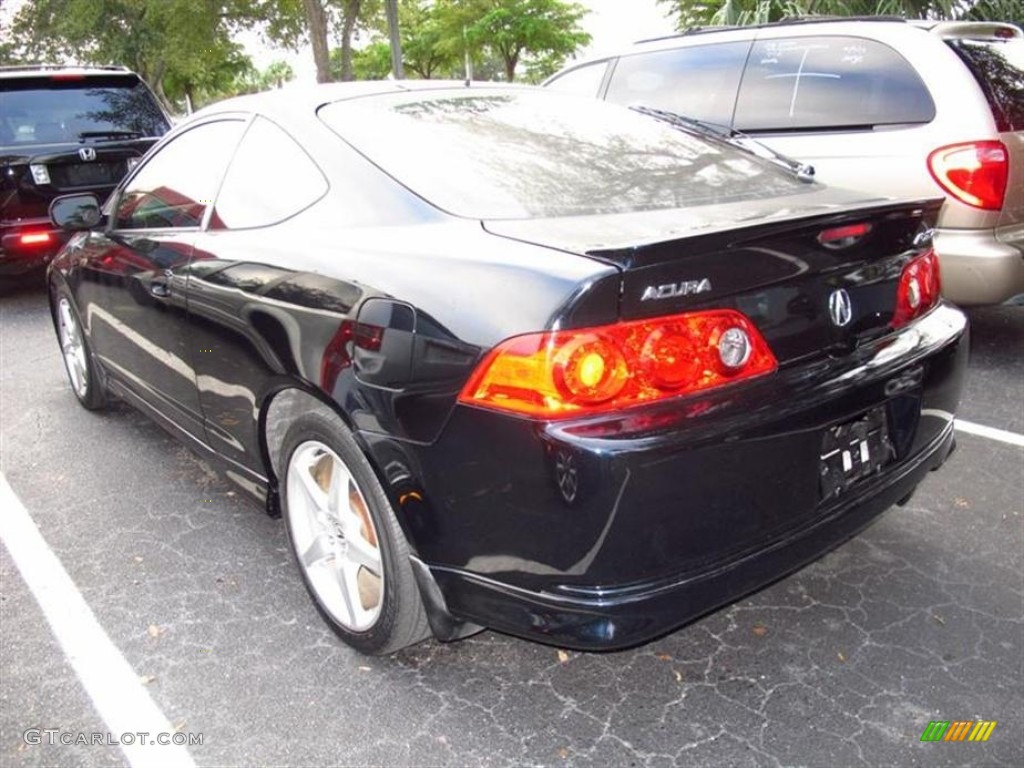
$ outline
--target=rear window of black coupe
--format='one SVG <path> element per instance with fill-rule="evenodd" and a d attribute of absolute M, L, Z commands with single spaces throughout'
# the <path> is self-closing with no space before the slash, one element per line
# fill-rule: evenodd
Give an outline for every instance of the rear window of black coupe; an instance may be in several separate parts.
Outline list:
<path fill-rule="evenodd" d="M 544 91 L 467 89 L 463 92 L 401 93 L 332 103 L 320 109 L 320 118 L 381 169 L 438 208 L 460 216 L 484 219 L 532 218 L 598 214 L 676 208 L 792 194 L 806 191 L 806 185 L 762 160 L 720 142 L 707 142 L 656 120 L 616 105 Z"/>

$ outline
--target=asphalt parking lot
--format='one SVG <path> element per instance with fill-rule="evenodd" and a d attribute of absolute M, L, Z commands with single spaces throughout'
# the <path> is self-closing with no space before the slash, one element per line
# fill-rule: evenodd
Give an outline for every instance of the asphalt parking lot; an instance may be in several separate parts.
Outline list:
<path fill-rule="evenodd" d="M 959 432 L 959 449 L 941 471 L 930 476 L 907 507 L 892 509 L 867 531 L 812 566 L 732 606 L 642 648 L 605 654 L 567 652 L 488 632 L 455 644 L 425 643 L 384 660 L 363 658 L 334 639 L 307 598 L 286 547 L 282 525 L 242 498 L 162 430 L 126 406 L 96 415 L 80 409 L 67 385 L 42 289 L 25 289 L 0 299 L 0 470 L 131 673 L 125 696 L 146 693 L 171 729 L 203 738 L 173 755 L 178 764 L 215 765 L 689 766 L 712 765 L 1024 765 L 1024 447 L 970 432 Z M 129 704 L 100 704 L 74 670 L 98 663 L 89 653 L 72 659 L 62 646 L 77 640 L 52 629 L 8 548 L 0 551 L 0 765 L 127 765 L 126 753 L 117 745 L 50 744 L 25 732 L 106 733 L 112 717 L 133 717 Z M 966 421 L 1024 436 L 1024 306 L 972 310 L 973 344 L 970 379 L 959 416 Z M 921 742 L 922 733 L 931 720 L 985 720 L 998 722 L 986 743 Z M 0 515 L 12 516 L 15 504 L 0 482 Z M 117 684 L 114 666 L 98 687 Z"/>

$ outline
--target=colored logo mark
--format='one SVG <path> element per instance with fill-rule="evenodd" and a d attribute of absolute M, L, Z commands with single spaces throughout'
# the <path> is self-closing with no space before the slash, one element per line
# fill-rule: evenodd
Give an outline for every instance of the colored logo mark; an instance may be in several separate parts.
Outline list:
<path fill-rule="evenodd" d="M 931 721 L 925 729 L 920 740 L 929 742 L 946 741 L 963 741 L 984 742 L 988 740 L 998 721 Z"/>

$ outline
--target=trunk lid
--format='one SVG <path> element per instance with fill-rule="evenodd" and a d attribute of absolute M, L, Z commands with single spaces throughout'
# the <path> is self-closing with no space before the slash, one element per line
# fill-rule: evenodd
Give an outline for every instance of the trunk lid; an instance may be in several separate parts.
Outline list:
<path fill-rule="evenodd" d="M 858 344 L 888 332 L 896 304 L 896 294 L 902 267 L 925 246 L 942 200 L 888 201 L 868 200 L 834 188 L 807 196 L 802 203 L 771 201 L 713 206 L 702 208 L 552 220 L 489 221 L 484 225 L 492 233 L 579 253 L 618 266 L 622 271 L 618 316 L 624 320 L 666 315 L 709 307 L 738 309 L 755 322 L 781 364 L 827 351 L 834 354 L 852 350 Z M 845 299 L 849 305 L 849 318 L 842 313 Z"/>

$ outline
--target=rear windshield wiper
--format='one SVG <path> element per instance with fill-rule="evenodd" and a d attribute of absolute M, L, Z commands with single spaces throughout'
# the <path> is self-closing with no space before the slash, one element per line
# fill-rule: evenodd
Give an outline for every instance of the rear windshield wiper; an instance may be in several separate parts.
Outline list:
<path fill-rule="evenodd" d="M 85 131 L 78 134 L 78 140 L 83 141 L 95 138 L 105 138 L 118 139 L 123 138 L 132 139 L 141 137 L 142 133 L 138 131 L 116 130 L 109 130 L 105 131 Z"/>
<path fill-rule="evenodd" d="M 728 126 L 688 117 L 664 110 L 641 106 L 631 106 L 630 109 L 710 138 L 719 140 L 749 152 L 769 161 L 796 175 L 800 180 L 809 182 L 814 180 L 815 170 L 813 166 L 803 163 L 775 150 L 749 135 Z"/>

